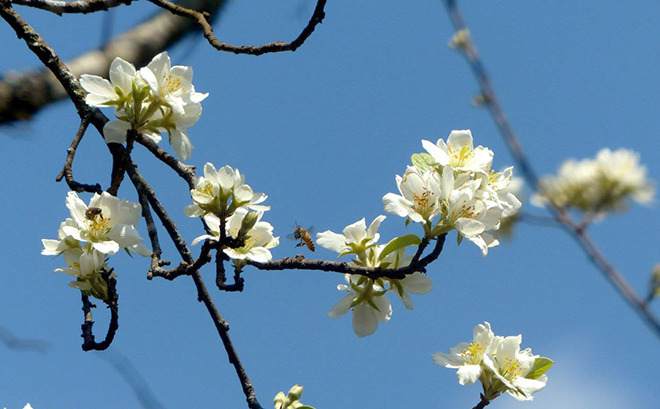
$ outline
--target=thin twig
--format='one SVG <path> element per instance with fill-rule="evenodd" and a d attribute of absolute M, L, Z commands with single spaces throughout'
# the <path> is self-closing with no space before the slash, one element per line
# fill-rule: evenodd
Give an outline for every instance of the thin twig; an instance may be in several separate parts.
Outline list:
<path fill-rule="evenodd" d="M 86 0 L 69 1 L 47 0 L 11 0 L 11 3 L 45 10 L 60 15 L 67 13 L 80 13 L 85 14 L 100 11 L 105 11 L 111 8 L 119 6 L 123 4 L 130 5 L 134 0 Z"/>
<path fill-rule="evenodd" d="M 67 184 L 72 191 L 80 192 L 101 193 L 102 189 L 99 183 L 94 185 L 79 183 L 74 178 L 72 168 L 74 157 L 78 146 L 83 137 L 86 130 L 90 122 L 91 118 L 88 114 L 81 119 L 81 124 L 70 146 L 67 150 L 67 157 L 63 168 L 55 180 L 59 183 L 64 177 Z"/>
<path fill-rule="evenodd" d="M 643 300 L 630 285 L 623 276 L 603 254 L 585 230 L 586 226 L 575 222 L 565 208 L 554 206 L 549 209 L 573 239 L 574 238 L 603 276 L 642 319 L 645 324 L 660 338 L 660 321 Z M 515 160 L 520 167 L 524 176 L 531 188 L 537 190 L 541 188 L 538 177 L 523 150 L 522 146 L 513 129 L 498 98 L 491 80 L 478 54 L 470 35 L 466 39 L 460 48 L 474 74 L 484 96 L 486 95 L 485 102 Z M 456 0 L 443 0 L 454 29 L 458 32 L 463 30 L 469 31 Z"/>
<path fill-rule="evenodd" d="M 237 54 L 245 54 L 257 56 L 268 53 L 272 53 L 290 51 L 296 51 L 311 35 L 314 31 L 317 25 L 321 23 L 325 16 L 324 8 L 326 4 L 327 0 L 318 0 L 314 12 L 307 25 L 301 32 L 297 38 L 292 41 L 287 43 L 279 42 L 274 42 L 260 46 L 236 46 L 223 43 L 218 40 L 213 33 L 213 28 L 209 23 L 205 14 L 200 12 L 177 5 L 167 0 L 147 0 L 159 7 L 167 10 L 176 15 L 187 17 L 193 20 L 202 28 L 204 36 L 216 50 L 230 52 Z"/>
<path fill-rule="evenodd" d="M 167 165 L 172 169 L 182 178 L 186 181 L 190 189 L 194 189 L 195 177 L 195 167 L 191 165 L 187 165 L 180 161 L 178 159 L 166 152 L 152 140 L 139 133 L 135 138 L 135 141 L 147 148 L 149 151 L 161 161 Z"/>

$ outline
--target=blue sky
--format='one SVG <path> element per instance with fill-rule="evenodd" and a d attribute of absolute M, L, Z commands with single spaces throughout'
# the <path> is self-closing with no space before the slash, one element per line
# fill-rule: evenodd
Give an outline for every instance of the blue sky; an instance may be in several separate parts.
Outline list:
<path fill-rule="evenodd" d="M 269 272 L 245 270 L 246 290 L 240 294 L 212 292 L 263 406 L 270 407 L 274 395 L 298 382 L 305 386 L 304 401 L 318 408 L 472 407 L 479 401 L 479 388 L 458 386 L 453 371 L 433 365 L 429 354 L 469 339 L 474 325 L 487 320 L 500 335 L 523 334 L 523 346 L 555 360 L 546 389 L 531 402 L 519 403 L 505 395 L 491 404 L 491 408 L 649 408 L 657 406 L 658 342 L 561 230 L 521 224 L 513 240 L 493 249 L 485 260 L 470 242 L 457 247 L 452 234 L 440 259 L 428 268 L 434 291 L 414 298 L 416 310 L 408 311 L 395 299 L 393 319 L 370 337 L 359 339 L 352 333 L 350 317 L 331 320 L 326 314 L 342 295 L 334 288 L 344 279 L 339 274 L 303 271 Z M 404 172 L 411 154 L 422 150 L 420 140 L 445 138 L 452 129 L 471 129 L 477 143 L 493 149 L 498 169 L 513 164 L 487 112 L 470 106 L 477 87 L 462 58 L 445 46 L 452 32 L 441 1 L 393 2 L 366 0 L 358 2 L 329 1 L 326 20 L 297 52 L 253 57 L 218 52 L 190 37 L 169 51 L 174 63 L 194 66 L 196 89 L 209 93 L 201 120 L 188 132 L 195 147 L 190 163 L 201 168 L 206 161 L 239 168 L 254 190 L 269 193 L 267 218 L 283 241 L 273 254 L 278 258 L 302 252 L 284 238 L 296 224 L 337 231 L 357 220 L 383 214 L 382 195 L 396 191 L 395 175 Z M 461 1 L 464 14 L 508 114 L 538 172 L 552 173 L 564 159 L 590 157 L 603 147 L 638 150 L 651 178 L 659 181 L 660 31 L 657 21 L 660 5 L 654 1 L 627 2 L 586 0 L 581 2 Z M 59 223 L 69 215 L 64 203 L 67 187 L 54 182 L 77 126 L 76 112 L 68 101 L 40 112 L 31 122 L 0 129 L 0 143 L 3 151 L 0 224 L 5 235 L 0 252 L 5 267 L 0 279 L 0 324 L 20 337 L 46 340 L 53 345 L 46 355 L 0 349 L 0 407 L 21 408 L 28 400 L 35 409 L 100 409 L 140 407 L 130 387 L 104 358 L 80 350 L 80 300 L 65 276 L 50 273 L 64 261 L 41 256 L 41 238 L 55 238 Z M 120 329 L 112 348 L 130 360 L 164 408 L 245 408 L 240 385 L 190 279 L 146 281 L 148 260 L 118 255 L 111 260 L 119 275 Z M 659 260 L 659 210 L 656 204 L 611 217 L 590 229 L 597 241 L 638 291 L 644 291 L 650 270 Z M 234 44 L 256 44 L 295 38 L 314 8 L 310 0 L 230 2 L 215 27 L 220 40 Z M 61 17 L 17 7 L 65 60 L 99 43 L 102 14 Z M 184 183 L 142 149 L 136 149 L 135 159 L 189 241 L 201 233 L 199 223 L 182 215 L 190 199 Z M 74 169 L 78 179 L 107 182 L 111 164 L 102 140 L 90 132 L 79 151 Z M 0 24 L 3 55 L 0 72 L 38 66 L 38 61 L 5 25 Z M 131 26 L 155 10 L 151 4 L 139 2 L 116 10 L 116 31 Z M 380 231 L 384 240 L 408 233 L 401 218 L 389 214 Z M 137 200 L 129 183 L 119 193 L 123 198 Z M 178 262 L 173 246 L 165 245 L 165 257 Z M 336 255 L 322 249 L 313 256 L 333 260 Z M 96 312 L 99 331 L 107 317 Z M 203 273 L 211 287 L 213 271 Z"/>

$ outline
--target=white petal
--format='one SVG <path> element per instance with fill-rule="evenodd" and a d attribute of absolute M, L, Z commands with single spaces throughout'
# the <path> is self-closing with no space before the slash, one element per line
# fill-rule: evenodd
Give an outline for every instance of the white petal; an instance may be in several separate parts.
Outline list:
<path fill-rule="evenodd" d="M 342 298 L 331 310 L 327 315 L 332 318 L 337 318 L 342 316 L 346 314 L 350 310 L 350 306 L 352 302 L 356 299 L 356 293 L 350 293 Z"/>
<path fill-rule="evenodd" d="M 481 374 L 482 370 L 480 365 L 464 365 L 459 367 L 457 371 L 456 375 L 461 385 L 472 384 L 476 382 L 479 378 Z"/>
<path fill-rule="evenodd" d="M 116 242 L 112 241 L 105 241 L 103 242 L 97 242 L 93 243 L 93 247 L 98 251 L 104 254 L 112 255 L 119 251 L 120 246 Z"/>
<path fill-rule="evenodd" d="M 132 91 L 132 80 L 136 73 L 135 67 L 130 63 L 117 56 L 113 61 L 110 67 L 109 74 L 110 79 L 113 85 L 117 86 L 127 93 Z"/>
<path fill-rule="evenodd" d="M 120 247 L 124 248 L 129 247 L 141 242 L 142 239 L 137 231 L 134 226 L 125 224 L 118 224 L 108 233 L 108 237 L 117 242 Z"/>
<path fill-rule="evenodd" d="M 159 90 L 157 78 L 155 74 L 151 69 L 147 67 L 142 67 L 139 71 L 140 76 L 147 84 L 153 93 L 154 92 L 157 96 Z"/>
<path fill-rule="evenodd" d="M 122 144 L 126 142 L 126 134 L 131 127 L 131 125 L 127 122 L 119 120 L 113 120 L 108 122 L 104 126 L 103 131 L 103 135 L 106 143 L 117 143 Z"/>
<path fill-rule="evenodd" d="M 118 97 L 112 84 L 107 80 L 98 76 L 83 74 L 80 78 L 80 84 L 88 93 L 86 100 L 87 103 L 92 106 L 104 106 L 106 102 L 114 100 Z"/>
<path fill-rule="evenodd" d="M 378 307 L 378 311 L 375 311 L 375 316 L 379 322 L 385 322 L 389 321 L 392 315 L 392 309 L 390 299 L 384 296 L 380 296 L 378 297 L 374 297 L 373 300 L 374 304 Z M 376 288 L 376 286 L 373 287 Z"/>
<path fill-rule="evenodd" d="M 473 219 L 465 218 L 459 218 L 454 224 L 457 231 L 458 231 L 463 235 L 467 237 L 471 237 L 476 236 L 484 232 L 485 228 L 484 224 L 479 221 Z"/>
<path fill-rule="evenodd" d="M 453 150 L 460 149 L 461 147 L 468 146 L 471 150 L 473 147 L 473 139 L 470 130 L 453 130 L 450 134 L 447 140 L 447 145 Z"/>
<path fill-rule="evenodd" d="M 401 282 L 405 291 L 414 294 L 425 294 L 429 292 L 433 287 L 432 281 L 427 277 L 427 275 L 420 272 L 415 272 L 415 273 L 404 278 Z"/>
<path fill-rule="evenodd" d="M 317 234 L 317 244 L 329 250 L 339 253 L 343 251 L 347 248 L 346 243 L 346 237 L 343 235 L 335 233 L 329 230 Z"/>
<path fill-rule="evenodd" d="M 361 338 L 373 334 L 376 330 L 378 326 L 378 321 L 374 310 L 370 307 L 363 303 L 353 308 L 353 329 L 356 335 Z"/>
<path fill-rule="evenodd" d="M 427 140 L 423 140 L 422 143 L 423 146 L 427 151 L 434 159 L 436 162 L 442 166 L 445 166 L 449 164 L 449 158 L 448 153 L 437 145 Z"/>
<path fill-rule="evenodd" d="M 176 154 L 181 160 L 185 160 L 189 159 L 192 151 L 193 147 L 190 141 L 185 132 L 175 128 L 172 132 L 170 139 L 170 142 L 174 149 Z"/>

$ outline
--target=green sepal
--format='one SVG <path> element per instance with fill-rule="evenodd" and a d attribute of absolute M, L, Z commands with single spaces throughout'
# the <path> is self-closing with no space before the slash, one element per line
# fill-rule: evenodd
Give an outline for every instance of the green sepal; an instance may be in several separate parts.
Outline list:
<path fill-rule="evenodd" d="M 458 235 L 457 233 L 457 245 L 460 245 L 463 239 L 463 235 L 459 233 Z"/>
<path fill-rule="evenodd" d="M 429 167 L 430 167 L 436 163 L 432 156 L 426 153 L 416 153 L 411 156 L 411 161 L 413 164 L 415 166 L 423 172 Z"/>
<path fill-rule="evenodd" d="M 540 358 L 536 358 L 533 366 L 529 372 L 525 376 L 525 378 L 530 379 L 537 379 L 543 375 L 546 372 L 554 365 L 554 361 L 548 358 L 542 357 L 538 357 Z"/>
<path fill-rule="evenodd" d="M 401 248 L 409 246 L 419 246 L 422 240 L 418 236 L 413 234 L 403 236 L 394 238 L 386 245 L 380 253 L 378 257 L 378 261 L 382 260 L 389 254 Z"/>

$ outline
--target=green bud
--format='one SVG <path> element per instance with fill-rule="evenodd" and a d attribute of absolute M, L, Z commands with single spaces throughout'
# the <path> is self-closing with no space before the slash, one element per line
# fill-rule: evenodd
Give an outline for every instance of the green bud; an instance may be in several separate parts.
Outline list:
<path fill-rule="evenodd" d="M 238 238 L 246 236 L 249 231 L 254 227 L 257 222 L 259 218 L 258 214 L 255 212 L 248 212 L 242 221 L 240 229 L 238 234 Z"/>

